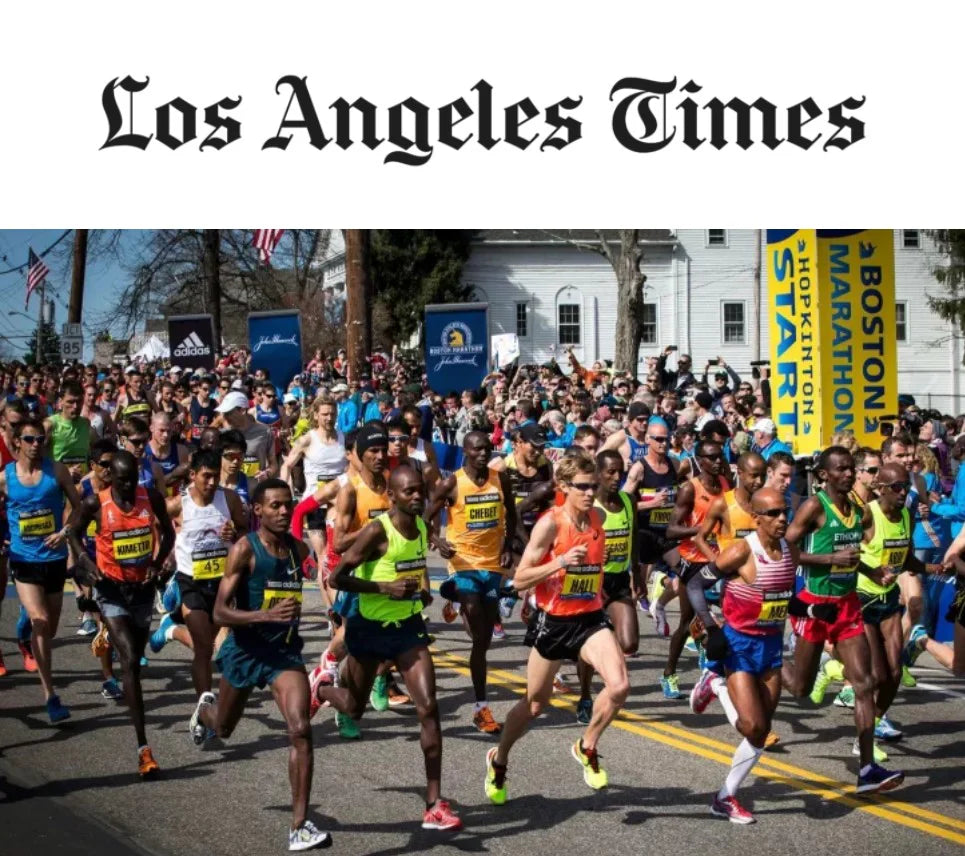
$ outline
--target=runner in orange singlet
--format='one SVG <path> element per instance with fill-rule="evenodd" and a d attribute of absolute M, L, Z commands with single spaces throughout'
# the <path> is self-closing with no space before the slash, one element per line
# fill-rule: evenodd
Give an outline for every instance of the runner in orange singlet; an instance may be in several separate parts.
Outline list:
<path fill-rule="evenodd" d="M 532 648 L 527 665 L 527 694 L 511 709 L 505 721 L 499 746 L 487 752 L 486 794 L 496 806 L 505 803 L 507 796 L 505 781 L 509 752 L 550 699 L 555 673 L 561 661 L 582 659 L 599 674 L 605 686 L 594 701 L 591 720 L 583 736 L 571 748 L 571 753 L 581 767 L 585 782 L 593 789 L 605 788 L 609 780 L 598 759 L 597 744 L 600 736 L 625 702 L 629 686 L 623 654 L 603 608 L 603 565 L 605 557 L 604 515 L 594 504 L 599 485 L 595 461 L 587 454 L 565 456 L 556 467 L 555 479 L 566 495 L 566 503 L 544 514 L 534 528 L 514 578 L 517 589 L 535 588 L 537 609 L 531 617 L 525 643 Z"/>

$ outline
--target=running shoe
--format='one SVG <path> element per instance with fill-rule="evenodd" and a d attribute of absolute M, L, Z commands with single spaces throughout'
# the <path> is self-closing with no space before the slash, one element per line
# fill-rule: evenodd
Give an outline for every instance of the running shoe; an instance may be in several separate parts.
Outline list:
<path fill-rule="evenodd" d="M 500 616 L 503 620 L 507 620 L 511 617 L 516 600 L 516 598 L 504 597 L 500 598 L 498 607 Z"/>
<path fill-rule="evenodd" d="M 649 600 L 645 595 L 638 598 L 638 607 L 641 612 L 648 613 L 651 605 Z"/>
<path fill-rule="evenodd" d="M 717 796 L 715 796 L 711 806 L 711 813 L 716 816 L 728 818 L 730 822 L 745 825 L 757 822 L 754 816 L 739 803 L 735 796 L 727 796 L 722 799 Z"/>
<path fill-rule="evenodd" d="M 692 637 L 688 637 L 685 643 L 684 648 L 688 653 L 694 654 L 698 654 L 698 648 L 695 641 Z"/>
<path fill-rule="evenodd" d="M 117 679 L 113 677 L 103 682 L 101 694 L 105 699 L 120 701 L 124 699 L 124 696 L 121 684 Z"/>
<path fill-rule="evenodd" d="M 486 777 L 484 781 L 484 790 L 486 795 L 494 805 L 504 805 L 507 799 L 506 776 L 506 767 L 502 765 L 497 766 L 494 761 L 497 751 L 497 747 L 493 747 L 486 753 Z"/>
<path fill-rule="evenodd" d="M 655 599 L 650 606 L 649 612 L 656 625 L 656 635 L 662 637 L 670 637 L 670 629 L 666 617 L 666 611 L 665 606 Z"/>
<path fill-rule="evenodd" d="M 189 729 L 193 741 L 196 746 L 201 746 L 205 741 L 207 728 L 201 721 L 202 710 L 215 703 L 215 695 L 209 691 L 201 694 L 189 722 Z"/>
<path fill-rule="evenodd" d="M 664 698 L 670 700 L 676 700 L 681 698 L 682 694 L 679 688 L 678 676 L 674 674 L 669 676 L 661 676 L 660 683 Z"/>
<path fill-rule="evenodd" d="M 7 675 L 8 671 L 5 665 L 3 658 L 2 653 L 0 653 L 0 677 Z"/>
<path fill-rule="evenodd" d="M 453 812 L 449 803 L 440 797 L 431 808 L 425 810 L 422 825 L 422 829 L 439 830 L 459 830 L 463 825 L 461 819 Z"/>
<path fill-rule="evenodd" d="M 586 698 L 588 699 L 580 699 L 577 704 L 576 715 L 576 721 L 580 724 L 586 725 L 590 723 L 592 717 L 593 703 L 592 699 Z"/>
<path fill-rule="evenodd" d="M 103 624 L 91 641 L 91 650 L 95 657 L 101 657 L 109 651 L 110 645 L 108 630 L 106 625 Z"/>
<path fill-rule="evenodd" d="M 181 603 L 180 590 L 179 585 L 175 577 L 172 577 L 165 588 L 161 599 L 164 611 L 171 613 L 175 612 Z"/>
<path fill-rule="evenodd" d="M 310 671 L 308 676 L 310 688 L 310 720 L 314 717 L 322 706 L 322 702 L 319 700 L 317 692 L 319 687 L 324 683 L 323 678 L 325 671 L 321 666 L 317 666 Z"/>
<path fill-rule="evenodd" d="M 361 733 L 358 724 L 353 718 L 346 714 L 336 713 L 335 719 L 340 738 L 350 740 L 356 740 L 361 739 Z"/>
<path fill-rule="evenodd" d="M 159 766 L 152 753 L 150 747 L 144 746 L 138 751 L 138 773 L 143 778 L 147 778 L 156 775 L 160 772 Z"/>
<path fill-rule="evenodd" d="M 477 730 L 486 734 L 500 734 L 502 730 L 502 725 L 495 720 L 488 705 L 476 711 L 473 715 L 473 723 Z"/>
<path fill-rule="evenodd" d="M 387 692 L 387 679 L 385 675 L 376 675 L 370 694 L 370 704 L 375 711 L 380 712 L 387 710 L 389 706 L 389 702 Z"/>
<path fill-rule="evenodd" d="M 900 680 L 901 687 L 909 688 L 913 688 L 917 686 L 917 679 L 912 675 L 908 666 L 903 664 Z"/>
<path fill-rule="evenodd" d="M 451 601 L 445 601 L 443 606 L 442 613 L 443 620 L 447 623 L 452 623 L 458 618 L 458 611 Z"/>
<path fill-rule="evenodd" d="M 874 750 L 873 757 L 875 763 L 882 763 L 888 760 L 888 755 L 880 746 L 877 742 L 874 742 L 873 747 Z M 860 747 L 858 739 L 856 737 L 852 747 L 852 755 L 856 757 L 860 757 Z"/>
<path fill-rule="evenodd" d="M 309 820 L 305 820 L 298 828 L 289 830 L 289 851 L 301 851 L 319 848 L 326 848 L 332 845 L 332 837 L 330 833 L 321 831 Z"/>
<path fill-rule="evenodd" d="M 832 679 L 825 669 L 826 664 L 822 664 L 817 673 L 815 679 L 814 684 L 810 693 L 810 698 L 813 704 L 818 705 L 822 703 L 828 687 Z"/>
<path fill-rule="evenodd" d="M 837 695 L 834 700 L 833 705 L 841 707 L 851 709 L 853 710 L 855 702 L 854 689 L 850 685 L 844 687 Z"/>
<path fill-rule="evenodd" d="M 773 731 L 769 731 L 765 738 L 764 745 L 765 750 L 769 749 L 780 743 L 780 735 Z"/>
<path fill-rule="evenodd" d="M 494 625 L 492 637 L 493 641 L 501 641 L 506 639 L 506 633 L 502 624 L 498 623 Z"/>
<path fill-rule="evenodd" d="M 167 643 L 167 631 L 176 625 L 170 615 L 165 615 L 162 619 L 157 629 L 151 635 L 149 639 L 149 645 L 152 652 L 156 654 L 160 652 Z"/>
<path fill-rule="evenodd" d="M 149 659 L 145 656 L 142 655 L 140 658 L 139 665 L 143 668 L 149 667 Z"/>
<path fill-rule="evenodd" d="M 712 686 L 712 682 L 716 674 L 708 669 L 704 669 L 698 681 L 693 688 L 690 694 L 689 701 L 692 712 L 699 714 L 704 712 L 709 704 L 715 697 Z"/>
<path fill-rule="evenodd" d="M 571 746 L 571 753 L 573 757 L 583 768 L 583 777 L 585 782 L 591 789 L 598 790 L 608 786 L 608 777 L 606 772 L 599 763 L 599 756 L 596 750 L 587 750 L 583 748 L 581 738 Z"/>
<path fill-rule="evenodd" d="M 390 708 L 410 704 L 411 698 L 399 688 L 395 681 L 390 681 L 387 687 L 388 703 Z"/>
<path fill-rule="evenodd" d="M 911 630 L 908 639 L 903 648 L 903 662 L 906 667 L 910 667 L 914 665 L 917 659 L 923 651 L 928 640 L 928 635 L 925 627 L 920 624 L 916 624 Z"/>
<path fill-rule="evenodd" d="M 68 708 L 62 705 L 58 695 L 53 695 L 46 701 L 46 708 L 49 719 L 51 723 L 57 723 L 70 718 L 70 712 Z"/>
<path fill-rule="evenodd" d="M 904 779 L 904 773 L 899 771 L 889 771 L 873 762 L 868 772 L 864 775 L 859 774 L 855 793 L 873 793 L 893 790 L 901 785 Z"/>
<path fill-rule="evenodd" d="M 91 617 L 85 617 L 82 621 L 80 626 L 76 632 L 76 635 L 81 636 L 92 636 L 96 634 L 98 630 L 96 621 Z"/>
<path fill-rule="evenodd" d="M 553 692 L 559 694 L 564 694 L 572 692 L 571 688 L 559 672 L 554 676 L 553 687 Z"/>
<path fill-rule="evenodd" d="M 896 728 L 888 719 L 885 714 L 881 717 L 876 719 L 874 734 L 875 738 L 888 741 L 896 741 L 901 740 L 903 736 L 903 732 Z"/>
<path fill-rule="evenodd" d="M 707 668 L 707 658 L 705 649 L 702 644 L 697 643 L 698 659 L 698 668 L 701 672 Z"/>
<path fill-rule="evenodd" d="M 18 647 L 22 656 L 25 670 L 32 673 L 37 672 L 38 668 L 37 664 L 32 652 L 29 642 L 18 641 Z"/>
<path fill-rule="evenodd" d="M 31 636 L 31 622 L 25 608 L 20 606 L 16 628 L 16 634 L 18 641 L 29 645 Z"/>

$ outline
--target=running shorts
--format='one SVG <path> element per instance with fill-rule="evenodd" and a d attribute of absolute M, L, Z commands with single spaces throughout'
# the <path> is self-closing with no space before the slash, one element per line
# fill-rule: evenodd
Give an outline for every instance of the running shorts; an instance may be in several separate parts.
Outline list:
<path fill-rule="evenodd" d="M 606 614 L 602 610 L 570 617 L 555 617 L 538 608 L 533 612 L 524 639 L 525 645 L 536 649 L 540 656 L 549 661 L 565 660 L 578 661 L 581 648 L 591 636 L 602 630 L 612 630 L 612 626 Z"/>
<path fill-rule="evenodd" d="M 858 591 L 858 597 L 861 604 L 862 618 L 866 624 L 878 625 L 891 616 L 897 614 L 901 611 L 900 598 L 901 594 L 899 586 L 896 584 L 884 594 L 873 595 Z"/>
<path fill-rule="evenodd" d="M 499 592 L 505 576 L 498 572 L 482 570 L 467 570 L 454 573 L 450 578 L 454 584 L 457 591 L 461 594 L 474 594 L 485 600 L 496 602 L 499 597 Z"/>
<path fill-rule="evenodd" d="M 856 592 L 851 592 L 841 597 L 815 595 L 803 589 L 797 596 L 807 604 L 826 603 L 835 603 L 839 609 L 837 619 L 833 625 L 818 619 L 805 617 L 801 618 L 793 617 L 791 622 L 794 633 L 799 637 L 809 642 L 821 644 L 829 640 L 832 644 L 863 634 L 864 624 L 861 613 L 861 605 Z"/>
<path fill-rule="evenodd" d="M 14 580 L 22 583 L 42 586 L 46 594 L 55 594 L 63 592 L 67 576 L 67 558 L 45 562 L 29 562 L 10 558 L 9 563 L 9 569 L 13 576 Z"/>
<path fill-rule="evenodd" d="M 946 620 L 953 624 L 957 622 L 961 626 L 965 629 L 965 576 L 957 575 L 956 582 L 955 595 L 950 605 L 946 614 Z"/>
<path fill-rule="evenodd" d="M 630 575 L 630 571 L 625 571 L 620 573 L 605 573 L 603 577 L 603 596 L 604 606 L 612 602 L 619 601 L 628 601 L 632 599 Z"/>
<path fill-rule="evenodd" d="M 292 670 L 304 672 L 304 663 L 299 653 L 290 650 L 273 655 L 266 652 L 259 656 L 240 647 L 236 641 L 233 633 L 229 633 L 218 653 L 217 663 L 224 679 L 235 689 L 263 688 L 272 683 L 284 671 Z"/>
<path fill-rule="evenodd" d="M 638 561 L 642 564 L 655 564 L 663 561 L 663 556 L 677 546 L 677 542 L 666 539 L 662 534 L 663 530 L 659 532 L 648 528 L 637 528 L 638 542 Z"/>
<path fill-rule="evenodd" d="M 125 583 L 104 577 L 94 585 L 94 597 L 103 618 L 108 619 L 127 617 L 137 628 L 146 629 L 150 627 L 154 609 L 154 597 L 156 589 L 152 583 Z"/>
<path fill-rule="evenodd" d="M 385 623 L 366 619 L 359 614 L 345 618 L 345 641 L 349 654 L 359 661 L 390 661 L 415 648 L 428 647 L 429 639 L 425 624 L 419 612 L 401 621 Z"/>
<path fill-rule="evenodd" d="M 743 633 L 725 624 L 723 630 L 729 645 L 729 652 L 722 662 L 727 672 L 745 672 L 759 676 L 769 671 L 781 668 L 783 661 L 783 633 L 773 633 L 758 635 Z"/>
<path fill-rule="evenodd" d="M 209 616 L 212 616 L 217 593 L 220 583 L 220 579 L 197 581 L 188 575 L 178 572 L 175 576 L 181 596 L 181 602 L 191 610 L 195 610 L 207 612 Z"/>

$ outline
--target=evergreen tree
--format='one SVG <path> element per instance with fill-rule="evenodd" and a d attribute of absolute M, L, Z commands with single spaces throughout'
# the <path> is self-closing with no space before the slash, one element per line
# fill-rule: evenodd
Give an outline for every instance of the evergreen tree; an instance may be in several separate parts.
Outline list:
<path fill-rule="evenodd" d="M 37 333 L 36 329 L 27 344 L 27 351 L 24 355 L 24 360 L 28 365 L 57 363 L 61 361 L 60 344 L 60 337 L 57 333 L 52 323 L 45 322 L 41 325 L 40 360 L 37 359 Z"/>

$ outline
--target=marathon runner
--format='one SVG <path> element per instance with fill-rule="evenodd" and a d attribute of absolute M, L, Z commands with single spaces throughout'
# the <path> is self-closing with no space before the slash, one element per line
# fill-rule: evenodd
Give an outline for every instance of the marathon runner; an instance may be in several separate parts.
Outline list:
<path fill-rule="evenodd" d="M 14 440 L 17 451 L 17 460 L 5 466 L 0 477 L 0 496 L 6 500 L 6 516 L 10 534 L 9 567 L 15 581 L 18 598 L 26 611 L 31 625 L 31 650 L 37 665 L 50 721 L 55 724 L 70 717 L 69 709 L 62 704 L 53 687 L 51 641 L 56 635 L 61 612 L 67 565 L 66 527 L 63 523 L 65 500 L 74 511 L 81 502 L 69 472 L 64 465 L 45 458 L 43 452 L 46 437 L 42 422 L 35 418 L 24 418 L 14 428 Z"/>
<path fill-rule="evenodd" d="M 648 447 L 646 437 L 651 410 L 644 402 L 636 400 L 630 403 L 627 414 L 626 428 L 611 435 L 604 444 L 603 450 L 618 450 L 625 461 L 625 470 L 629 471 L 632 465 L 643 459 L 647 452 Z"/>
<path fill-rule="evenodd" d="M 888 790 L 900 785 L 904 774 L 886 770 L 874 761 L 874 689 L 869 645 L 864 632 L 860 602 L 856 593 L 857 573 L 863 529 L 862 520 L 847 497 L 855 482 L 854 460 L 848 450 L 840 446 L 831 446 L 822 452 L 816 464 L 816 474 L 825 486 L 801 505 L 786 534 L 787 543 L 797 545 L 807 540 L 799 558 L 804 570 L 804 588 L 797 596 L 807 607 L 806 616 L 793 618 L 792 624 L 796 637 L 794 663 L 785 662 L 782 671 L 783 686 L 794 696 L 800 698 L 808 693 L 814 682 L 825 640 L 835 645 L 855 694 L 854 714 L 857 736 L 852 752 L 860 757 L 857 792 Z"/>
<path fill-rule="evenodd" d="M 268 479 L 255 486 L 252 496 L 253 509 L 262 523 L 258 531 L 244 536 L 232 547 L 217 592 L 214 608 L 215 622 L 232 628 L 219 653 L 218 664 L 222 672 L 217 703 L 212 692 L 203 692 L 191 721 L 192 737 L 200 746 L 209 735 L 227 740 L 240 721 L 251 690 L 268 686 L 284 719 L 291 748 L 288 763 L 292 794 L 292 821 L 289 831 L 289 851 L 298 851 L 330 846 L 331 835 L 318 829 L 307 817 L 313 772 L 313 744 L 309 713 L 309 687 L 301 654 L 303 641 L 298 631 L 302 601 L 302 581 L 301 566 L 309 550 L 289 534 L 293 503 L 290 486 L 278 479 Z"/>
<path fill-rule="evenodd" d="M 119 422 L 135 418 L 142 420 L 147 424 L 153 409 L 149 394 L 143 390 L 143 376 L 141 370 L 135 366 L 128 366 L 125 372 L 125 385 L 123 391 L 118 395 L 115 419 Z"/>
<path fill-rule="evenodd" d="M 604 609 L 614 628 L 617 640 L 624 654 L 631 657 L 639 648 L 639 626 L 633 599 L 632 571 L 637 567 L 637 538 L 634 533 L 636 515 L 630 495 L 619 489 L 625 474 L 622 456 L 616 450 L 605 450 L 595 457 L 600 484 L 594 505 L 604 513 L 605 552 L 602 596 Z M 593 704 L 591 694 L 592 669 L 581 659 L 577 664 L 580 687 L 580 698 L 577 705 L 576 718 L 579 724 L 589 724 L 592 717 Z"/>
<path fill-rule="evenodd" d="M 146 458 L 145 452 L 150 436 L 149 426 L 146 421 L 138 417 L 131 417 L 120 424 L 118 439 L 121 449 L 130 452 L 138 460 L 140 473 L 139 484 L 147 488 L 157 488 L 164 496 L 166 493 L 166 484 L 162 467 L 155 461 L 151 461 Z"/>
<path fill-rule="evenodd" d="M 494 626 L 499 620 L 499 597 L 505 574 L 512 564 L 512 548 L 516 527 L 516 509 L 508 474 L 488 468 L 493 448 L 488 435 L 481 431 L 470 431 L 463 440 L 463 466 L 438 484 L 425 518 L 431 522 L 443 507 L 447 508 L 446 539 L 434 535 L 430 542 L 448 562 L 450 578 L 440 586 L 440 595 L 448 601 L 459 603 L 472 643 L 469 664 L 475 699 L 472 723 L 480 732 L 497 735 L 502 728 L 494 719 L 486 699 L 487 653 L 492 641 Z"/>
<path fill-rule="evenodd" d="M 591 720 L 584 733 L 571 747 L 571 754 L 582 769 L 584 781 L 594 790 L 608 786 L 608 775 L 599 763 L 598 742 L 601 734 L 616 715 L 628 695 L 629 685 L 623 653 L 603 608 L 603 567 L 606 552 L 603 510 L 593 507 L 599 487 L 596 463 L 586 453 L 564 457 L 557 466 L 555 478 L 567 498 L 563 506 L 555 506 L 537 522 L 515 575 L 516 587 L 522 590 L 535 587 L 537 609 L 530 621 L 525 643 L 532 648 L 527 664 L 527 693 L 511 710 L 505 720 L 499 746 L 487 751 L 484 790 L 493 804 L 500 805 L 507 801 L 506 778 L 509 752 L 546 705 L 553 690 L 554 677 L 562 660 L 583 660 L 601 676 L 605 687 L 595 698 Z"/>
<path fill-rule="evenodd" d="M 196 445 L 200 445 L 201 434 L 215 419 L 215 412 L 218 402 L 211 397 L 212 381 L 206 376 L 199 381 L 197 392 L 191 396 L 189 407 L 190 435 L 192 442 Z"/>
<path fill-rule="evenodd" d="M 421 728 L 420 741 L 424 755 L 427 781 L 426 804 L 422 825 L 423 829 L 458 830 L 463 823 L 441 796 L 441 770 L 442 740 L 436 694 L 434 665 L 428 650 L 428 636 L 421 611 L 429 601 L 426 560 L 428 533 L 422 516 L 425 511 L 425 483 L 420 473 L 408 466 L 400 466 L 390 475 L 387 492 L 390 508 L 362 529 L 344 552 L 330 579 L 334 588 L 357 594 L 357 609 L 345 618 L 345 640 L 348 652 L 341 675 L 341 687 L 318 686 L 315 691 L 319 700 L 328 702 L 341 713 L 354 719 L 360 718 L 380 665 L 387 661 L 395 662 L 403 677 L 408 693 L 414 701 Z M 359 436 L 361 442 L 367 431 L 374 433 L 371 426 L 363 426 Z"/>
<path fill-rule="evenodd" d="M 77 381 L 64 381 L 59 403 L 60 411 L 45 419 L 43 424 L 48 440 L 48 448 L 50 456 L 55 462 L 63 463 L 68 469 L 75 484 L 87 473 L 89 455 L 92 439 L 91 421 L 79 415 L 83 398 L 83 389 Z"/>
<path fill-rule="evenodd" d="M 729 697 L 736 710 L 735 727 L 744 738 L 735 751 L 727 778 L 711 804 L 711 812 L 738 824 L 755 823 L 755 818 L 737 800 L 736 792 L 761 757 L 780 695 L 784 626 L 794 589 L 797 550 L 785 541 L 788 514 L 783 495 L 766 487 L 753 493 L 751 514 L 757 530 L 740 536 L 747 511 L 742 505 L 728 522 L 740 529 L 731 529 L 728 544 L 701 569 L 691 565 L 686 571 L 687 594 L 706 627 L 708 655 L 723 661 Z M 719 628 L 707 608 L 702 589 L 726 579 L 722 597 L 724 628 Z M 745 452 L 741 473 L 748 476 L 748 463 L 753 473 L 749 480 L 763 481 L 764 460 L 757 454 L 749 462 Z M 691 704 L 696 712 L 703 712 L 712 696 L 708 684 L 701 682 L 705 689 Z M 704 548 L 707 541 L 698 534 L 696 539 Z M 706 519 L 700 531 L 710 530 Z"/>
<path fill-rule="evenodd" d="M 122 669 L 124 694 L 136 733 L 139 773 L 143 778 L 157 774 L 160 769 L 147 742 L 143 699 L 140 680 L 140 663 L 149 634 L 154 605 L 155 582 L 174 543 L 175 534 L 162 497 L 157 490 L 139 486 L 139 468 L 136 459 L 129 452 L 117 452 L 110 463 L 110 485 L 95 495 L 87 496 L 72 517 L 68 535 L 87 583 L 94 586 L 94 596 L 110 636 L 111 644 L 118 653 Z M 83 540 L 91 522 L 96 528 L 96 562 L 85 551 Z"/>
<path fill-rule="evenodd" d="M 246 441 L 246 449 L 242 469 L 249 480 L 258 480 L 277 474 L 278 467 L 273 438 L 270 428 L 252 419 L 248 412 L 248 397 L 242 392 L 232 389 L 221 401 L 215 409 L 226 427 L 241 431 Z"/>
<path fill-rule="evenodd" d="M 163 472 L 167 496 L 173 496 L 178 493 L 188 474 L 190 463 L 190 452 L 188 447 L 177 442 L 177 434 L 170 417 L 166 413 L 158 411 L 153 414 L 150 424 L 151 437 L 145 448 L 144 460 L 158 464 Z"/>

